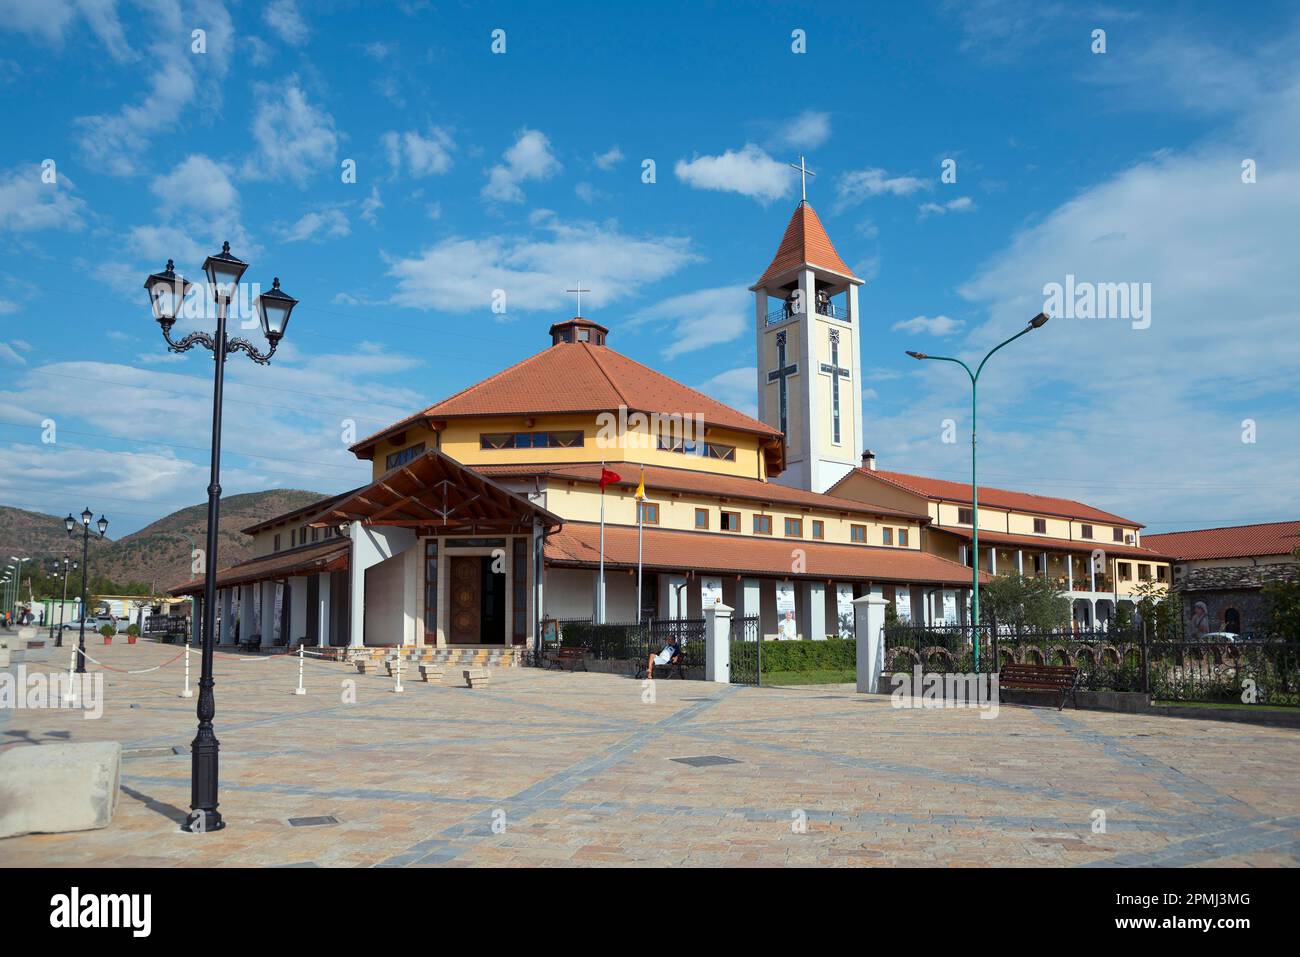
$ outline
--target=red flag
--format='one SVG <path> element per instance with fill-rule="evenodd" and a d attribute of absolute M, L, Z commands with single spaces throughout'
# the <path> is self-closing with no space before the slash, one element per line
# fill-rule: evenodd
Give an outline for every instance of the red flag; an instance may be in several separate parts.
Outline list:
<path fill-rule="evenodd" d="M 621 476 L 617 473 L 602 467 L 599 483 L 600 491 L 603 493 L 607 485 L 621 481 Z"/>

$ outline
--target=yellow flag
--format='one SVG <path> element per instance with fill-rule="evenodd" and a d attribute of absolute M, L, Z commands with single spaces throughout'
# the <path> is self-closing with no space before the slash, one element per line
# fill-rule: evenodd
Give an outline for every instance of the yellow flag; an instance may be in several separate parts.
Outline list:
<path fill-rule="evenodd" d="M 644 470 L 642 468 L 640 476 L 640 480 L 635 493 L 636 500 L 641 500 L 645 498 Z"/>

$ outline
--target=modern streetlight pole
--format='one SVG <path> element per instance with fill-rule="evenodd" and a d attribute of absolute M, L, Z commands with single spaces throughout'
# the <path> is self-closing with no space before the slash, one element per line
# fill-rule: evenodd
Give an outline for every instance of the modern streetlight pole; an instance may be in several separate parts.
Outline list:
<path fill-rule="evenodd" d="M 62 560 L 62 577 L 63 581 L 62 596 L 59 612 L 58 634 L 54 643 L 56 647 L 62 647 L 62 641 L 64 630 L 64 626 L 68 580 L 71 570 L 76 570 L 80 567 L 77 561 L 70 560 L 66 554 Z"/>
<path fill-rule="evenodd" d="M 82 587 L 81 602 L 79 648 L 75 673 L 85 674 L 85 621 L 88 604 L 87 590 L 88 586 L 88 546 L 90 526 L 94 514 L 87 507 L 80 515 L 83 531 Z M 102 514 L 96 524 L 100 537 L 104 537 L 109 523 Z M 63 521 L 70 537 L 76 526 L 76 521 L 70 513 Z"/>
<path fill-rule="evenodd" d="M 972 389 L 971 461 L 972 523 L 972 609 L 971 616 L 975 672 L 980 671 L 980 641 L 979 636 L 980 618 L 979 595 L 979 522 L 976 447 L 977 381 L 986 363 L 992 355 L 1013 341 L 1047 323 L 1050 317 L 1043 312 L 1032 318 L 1026 328 L 996 346 L 985 355 L 974 372 L 963 360 L 954 357 L 934 356 L 909 350 L 906 354 L 918 360 L 928 359 L 953 362 L 962 366 L 970 377 Z"/>
<path fill-rule="evenodd" d="M 225 826 L 218 809 L 219 743 L 212 726 L 215 713 L 213 662 L 218 534 L 221 489 L 219 484 L 224 368 L 228 354 L 243 350 L 255 363 L 267 365 L 284 334 L 291 313 L 297 301 L 280 290 L 278 276 L 271 290 L 256 297 L 255 306 L 269 350 L 262 354 L 245 338 L 226 338 L 227 310 L 248 264 L 230 254 L 230 243 L 224 242 L 222 252 L 209 256 L 203 266 L 217 310 L 215 335 L 196 330 L 177 342 L 170 337 L 170 329 L 179 318 L 190 283 L 174 271 L 174 262 L 169 259 L 163 272 L 148 276 L 144 285 L 149 293 L 154 315 L 171 352 L 182 353 L 200 344 L 214 354 L 214 382 L 204 584 L 201 667 L 197 708 L 198 727 L 192 746 L 191 813 L 182 828 L 187 831 L 217 831 Z"/>
<path fill-rule="evenodd" d="M 11 556 L 12 560 L 18 563 L 17 567 L 16 582 L 14 593 L 13 604 L 16 607 L 21 601 L 21 585 L 22 581 L 21 570 L 24 563 L 31 560 L 30 558 L 21 558 L 17 556 Z"/>

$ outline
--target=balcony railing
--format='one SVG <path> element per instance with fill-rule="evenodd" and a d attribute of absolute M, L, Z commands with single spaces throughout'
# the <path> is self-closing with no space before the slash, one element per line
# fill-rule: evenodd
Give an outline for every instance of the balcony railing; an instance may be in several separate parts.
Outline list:
<path fill-rule="evenodd" d="M 847 308 L 839 306 L 832 302 L 826 302 L 816 304 L 816 313 L 847 322 L 851 320 Z M 787 303 L 780 308 L 769 312 L 766 317 L 766 324 L 770 325 L 790 319 L 797 315 L 793 310 L 791 305 Z"/>

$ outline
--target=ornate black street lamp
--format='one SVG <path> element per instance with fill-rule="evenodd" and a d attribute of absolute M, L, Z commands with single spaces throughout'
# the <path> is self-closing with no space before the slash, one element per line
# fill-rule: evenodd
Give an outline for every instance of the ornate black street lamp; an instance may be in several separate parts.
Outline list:
<path fill-rule="evenodd" d="M 79 649 L 77 656 L 76 673 L 85 674 L 85 622 L 88 606 L 87 588 L 88 584 L 88 546 L 90 526 L 94 514 L 87 508 L 80 515 L 83 531 L 82 586 L 79 643 Z M 65 527 L 71 537 L 76 526 L 76 521 L 70 513 L 64 520 Z M 104 537 L 109 522 L 102 515 L 96 524 L 100 537 Z"/>
<path fill-rule="evenodd" d="M 268 364 L 284 334 L 291 313 L 297 301 L 280 290 L 277 276 L 271 290 L 256 297 L 255 305 L 269 349 L 262 354 L 246 338 L 226 338 L 227 310 L 248 264 L 230 254 L 230 243 L 225 242 L 220 253 L 207 257 L 203 267 L 217 308 L 216 334 L 196 331 L 175 342 L 169 332 L 179 316 L 190 284 L 174 272 L 174 261 L 168 260 L 165 271 L 149 276 L 145 283 L 158 324 L 171 352 L 182 353 L 200 344 L 214 354 L 214 381 L 210 476 L 208 498 L 204 596 L 202 603 L 202 651 L 197 710 L 198 728 L 192 746 L 191 813 L 182 828 L 187 831 L 217 831 L 225 826 L 218 809 L 219 745 L 212 726 L 215 713 L 213 662 L 219 510 L 221 489 L 219 483 L 224 365 L 229 352 L 244 351 L 255 363 Z"/>

